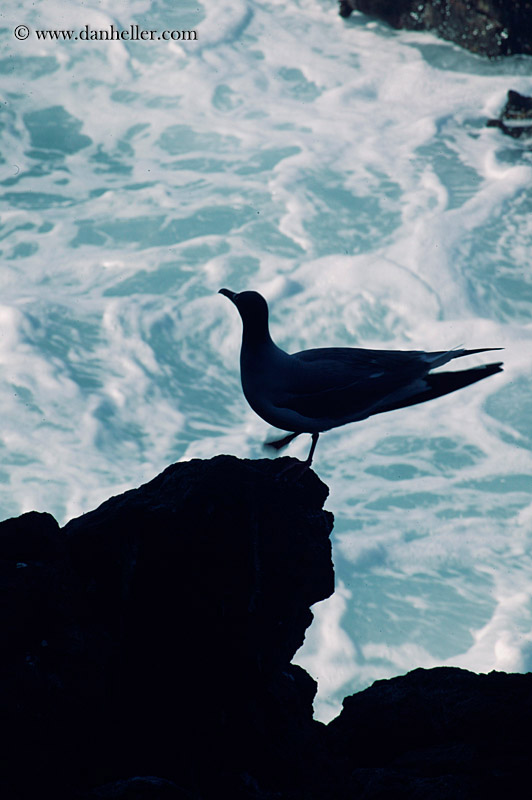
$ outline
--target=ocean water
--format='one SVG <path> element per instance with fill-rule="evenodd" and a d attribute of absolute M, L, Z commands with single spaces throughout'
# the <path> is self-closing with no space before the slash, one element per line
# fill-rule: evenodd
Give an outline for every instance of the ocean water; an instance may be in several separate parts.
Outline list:
<path fill-rule="evenodd" d="M 34 509 L 52 512 L 61 523 L 95 507 L 106 498 L 147 481 L 171 462 L 225 453 L 263 458 L 262 442 L 272 432 L 246 405 L 238 381 L 240 319 L 218 288 L 260 290 L 270 301 L 273 338 L 288 351 L 327 345 L 396 348 L 504 347 L 505 372 L 448 397 L 329 432 L 320 438 L 314 468 L 331 489 L 327 506 L 336 516 L 333 544 L 338 589 L 332 598 L 314 607 L 315 619 L 296 658 L 319 682 L 315 716 L 326 721 L 338 713 L 342 696 L 418 666 L 459 665 L 479 672 L 532 670 L 532 147 L 484 126 L 503 107 L 508 89 L 532 94 L 532 58 L 518 57 L 490 62 L 427 34 L 398 32 L 359 14 L 342 21 L 333 0 L 221 0 L 217 4 L 180 0 L 75 2 L 22 0 L 1 13 L 0 100 L 0 519 Z M 136 41 L 93 32 L 130 31 L 156 31 Z M 305 458 L 309 444 L 303 436 L 291 445 L 288 454 Z M 468 358 L 471 366 L 500 356 L 488 354 Z"/>

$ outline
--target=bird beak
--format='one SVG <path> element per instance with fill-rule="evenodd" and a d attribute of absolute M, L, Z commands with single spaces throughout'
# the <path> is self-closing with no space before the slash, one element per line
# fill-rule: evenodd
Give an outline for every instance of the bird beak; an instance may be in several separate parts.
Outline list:
<path fill-rule="evenodd" d="M 237 296 L 237 293 L 225 288 L 219 289 L 219 293 L 222 294 L 227 297 L 234 303 Z"/>

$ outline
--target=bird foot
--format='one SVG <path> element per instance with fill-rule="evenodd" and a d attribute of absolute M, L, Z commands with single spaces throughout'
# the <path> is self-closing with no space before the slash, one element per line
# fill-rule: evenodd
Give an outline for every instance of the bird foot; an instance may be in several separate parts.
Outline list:
<path fill-rule="evenodd" d="M 307 460 L 303 462 L 298 461 L 289 464 L 277 473 L 276 478 L 278 480 L 289 480 L 294 483 L 298 481 L 306 471 L 310 468 L 311 464 L 312 463 Z"/>
<path fill-rule="evenodd" d="M 309 454 L 307 458 L 304 462 L 298 462 L 290 464 L 278 473 L 278 479 L 289 473 L 291 473 L 294 477 L 294 482 L 298 480 L 310 467 L 312 463 L 314 453 L 319 436 L 319 433 L 312 433 L 312 442 Z M 291 434 L 285 438 L 289 441 L 298 434 Z"/>

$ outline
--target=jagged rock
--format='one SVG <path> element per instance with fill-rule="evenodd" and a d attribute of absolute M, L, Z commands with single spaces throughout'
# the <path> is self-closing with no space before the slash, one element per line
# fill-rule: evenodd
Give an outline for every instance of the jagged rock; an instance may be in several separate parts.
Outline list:
<path fill-rule="evenodd" d="M 329 537 L 333 516 L 322 508 L 328 490 L 311 470 L 297 480 L 280 477 L 288 460 L 243 461 L 227 456 L 175 464 L 144 486 L 112 499 L 60 529 L 51 516 L 33 512 L 0 524 L 3 747 L 0 762 L 2 797 L 25 800 L 46 795 L 58 800 L 164 800 L 219 800 L 436 800 L 472 800 L 522 796 L 521 786 L 528 780 L 532 733 L 532 675 L 478 674 L 452 668 L 422 669 L 382 682 L 346 699 L 341 715 L 326 727 L 311 718 L 316 682 L 291 662 L 311 619 L 310 606 L 334 591 Z"/>
<path fill-rule="evenodd" d="M 52 515 L 33 511 L 24 514 L 17 518 L 10 519 L 1 523 L 0 530 L 0 551 L 4 559 L 18 559 L 22 567 L 24 560 L 33 561 L 41 561 L 48 558 L 54 558 L 61 550 L 63 541 L 58 524 Z"/>
<path fill-rule="evenodd" d="M 523 137 L 525 138 L 532 137 L 532 97 L 524 96 L 513 90 L 509 90 L 507 102 L 502 110 L 498 119 L 490 119 L 487 123 L 487 127 L 499 127 L 502 132 L 515 138 Z"/>
<path fill-rule="evenodd" d="M 461 798 L 465 800 L 520 795 L 518 789 L 528 775 L 532 734 L 530 722 L 532 714 L 532 674 L 510 674 L 495 672 L 481 676 L 459 668 L 442 667 L 431 669 L 417 669 L 404 676 L 375 682 L 370 688 L 345 699 L 342 713 L 328 725 L 326 733 L 332 752 L 352 765 L 345 797 L 378 798 L 431 798 Z"/>
<path fill-rule="evenodd" d="M 28 515 L 0 524 L 0 556 L 3 560 L 9 659 L 5 664 L 4 698 L 10 740 L 7 796 L 32 796 L 38 787 L 48 786 L 57 799 L 83 777 L 88 787 L 136 774 L 158 775 L 202 792 L 218 791 L 221 784 L 248 795 L 247 785 L 301 780 L 305 752 L 319 724 L 312 721 L 312 701 L 317 684 L 300 668 L 290 664 L 312 618 L 309 606 L 333 593 L 334 581 L 329 538 L 333 515 L 321 509 L 328 490 L 310 470 L 296 482 L 277 478 L 287 460 L 242 461 L 226 455 L 209 460 L 175 464 L 149 483 L 106 502 L 96 510 L 68 523 L 61 531 L 50 515 Z"/>
<path fill-rule="evenodd" d="M 532 54 L 532 0 L 340 0 L 340 15 L 347 18 L 355 10 L 382 19 L 395 28 L 404 28 L 412 30 L 432 30 L 444 39 L 452 41 L 473 52 L 491 57 L 521 53 Z"/>
<path fill-rule="evenodd" d="M 104 684 L 95 673 L 85 682 L 91 671 L 91 656 L 80 620 L 78 587 L 65 548 L 65 537 L 51 515 L 32 512 L 0 524 L 0 606 L 2 738 L 3 742 L 0 777 L 4 797 L 29 797 L 43 782 L 53 795 L 56 788 L 68 782 L 71 759 L 76 753 L 71 751 L 71 742 L 83 743 L 83 711 L 92 699 L 99 701 Z M 103 666 L 102 654 L 96 654 L 97 663 Z"/>

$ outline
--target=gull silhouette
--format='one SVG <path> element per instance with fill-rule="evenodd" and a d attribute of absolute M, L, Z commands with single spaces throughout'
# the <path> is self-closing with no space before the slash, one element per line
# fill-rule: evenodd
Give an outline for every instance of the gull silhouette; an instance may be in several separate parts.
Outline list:
<path fill-rule="evenodd" d="M 503 348 L 455 349 L 435 352 L 367 349 L 342 347 L 309 349 L 289 355 L 274 343 L 269 333 L 267 301 L 256 291 L 234 292 L 223 287 L 219 292 L 230 299 L 239 311 L 243 325 L 240 365 L 243 392 L 251 408 L 266 422 L 290 433 L 280 439 L 266 442 L 265 446 L 281 449 L 302 433 L 311 433 L 312 443 L 304 467 L 311 465 L 319 434 L 325 431 L 381 413 L 424 402 L 457 390 L 502 371 L 501 361 L 460 371 L 431 373 L 434 369 L 456 358 Z"/>

